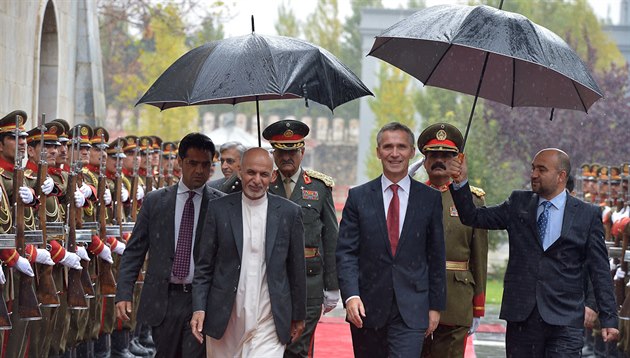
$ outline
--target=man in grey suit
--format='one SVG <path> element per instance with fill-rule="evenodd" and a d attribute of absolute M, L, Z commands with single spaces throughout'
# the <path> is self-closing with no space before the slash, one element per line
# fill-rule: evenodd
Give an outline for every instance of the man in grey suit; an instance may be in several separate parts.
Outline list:
<path fill-rule="evenodd" d="M 242 193 L 234 193 L 217 200 L 208 210 L 204 227 L 205 240 L 199 245 L 193 284 L 193 314 L 191 325 L 193 332 L 199 341 L 203 341 L 202 331 L 207 337 L 207 349 L 209 357 L 282 357 L 286 345 L 290 340 L 299 337 L 303 329 L 306 312 L 306 280 L 304 250 L 304 236 L 301 210 L 299 206 L 283 198 L 267 193 L 272 174 L 273 162 L 268 152 L 261 148 L 254 148 L 245 152 L 241 162 L 240 176 L 243 184 Z"/>
<path fill-rule="evenodd" d="M 597 302 L 602 330 L 602 336 L 605 341 L 615 340 L 618 336 L 617 313 L 604 238 L 603 224 L 598 208 L 572 197 L 566 190 L 567 178 L 572 169 L 567 153 L 555 148 L 548 148 L 537 153 L 532 162 L 531 173 L 531 190 L 515 190 L 506 201 L 496 206 L 479 208 L 474 206 L 467 179 L 467 168 L 465 158 L 461 161 L 454 160 L 449 163 L 449 172 L 455 181 L 450 188 L 461 222 L 465 225 L 488 229 L 503 229 L 509 232 L 510 255 L 504 279 L 504 291 L 500 317 L 507 321 L 506 346 L 507 357 L 579 357 L 583 343 L 585 282 L 585 274 L 589 275 Z"/>
<path fill-rule="evenodd" d="M 224 177 L 219 179 L 210 181 L 208 185 L 213 188 L 217 189 L 227 194 L 242 191 L 241 184 L 238 174 L 240 168 L 241 158 L 246 149 L 246 147 L 240 143 L 235 141 L 230 141 L 222 144 L 219 149 L 221 168 Z"/>
<path fill-rule="evenodd" d="M 202 224 L 209 201 L 224 195 L 220 192 L 205 185 L 209 177 L 214 153 L 214 145 L 209 137 L 199 133 L 190 133 L 180 141 L 178 161 L 182 169 L 182 178 L 178 184 L 150 192 L 145 198 L 129 241 L 121 261 L 116 296 L 116 311 L 119 319 L 128 320 L 132 310 L 132 300 L 135 281 L 148 253 L 148 268 L 143 287 L 137 314 L 138 322 L 151 325 L 157 350 L 156 357 L 204 357 L 204 347 L 193 337 L 189 324 L 192 313 L 192 282 L 194 270 L 193 252 L 204 238 L 202 234 Z"/>

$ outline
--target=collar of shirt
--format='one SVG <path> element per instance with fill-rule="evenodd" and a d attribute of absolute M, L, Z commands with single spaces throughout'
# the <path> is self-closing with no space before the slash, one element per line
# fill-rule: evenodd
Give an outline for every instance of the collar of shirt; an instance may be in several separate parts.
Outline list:
<path fill-rule="evenodd" d="M 545 201 L 549 201 L 552 203 L 552 207 L 550 208 L 554 208 L 560 211 L 564 210 L 565 204 L 566 206 L 567 195 L 567 191 L 565 190 L 550 200 L 545 199 L 541 197 L 539 197 L 538 203 L 538 207 L 541 213 L 543 209 L 542 210 L 541 203 Z"/>
<path fill-rule="evenodd" d="M 390 185 L 395 184 L 399 185 L 400 189 L 398 190 L 402 189 L 407 195 L 410 191 L 411 180 L 409 176 L 408 175 L 406 176 L 398 182 L 394 183 L 390 180 L 384 175 L 382 175 L 381 178 L 381 184 L 383 193 L 388 189 Z"/>
<path fill-rule="evenodd" d="M 187 194 L 191 189 L 188 188 L 183 182 L 184 181 L 179 181 L 178 184 L 178 188 L 177 195 L 185 193 Z M 196 194 L 200 196 L 200 197 L 203 196 L 203 190 L 204 186 L 202 184 L 202 186 L 198 188 L 193 190 Z"/>
<path fill-rule="evenodd" d="M 292 184 L 296 184 L 302 172 L 302 168 L 300 166 L 298 169 L 290 178 L 292 182 Z M 283 183 L 286 177 L 279 171 L 277 172 L 280 174 L 280 178 Z"/>

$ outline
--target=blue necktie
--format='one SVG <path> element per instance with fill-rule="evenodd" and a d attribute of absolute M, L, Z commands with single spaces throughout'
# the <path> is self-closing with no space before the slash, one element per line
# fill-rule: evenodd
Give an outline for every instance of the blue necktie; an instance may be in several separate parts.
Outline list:
<path fill-rule="evenodd" d="M 549 209 L 553 204 L 549 201 L 545 201 L 539 204 L 543 206 L 543 211 L 540 215 L 537 220 L 538 232 L 541 243 L 544 249 L 544 242 L 548 225 L 549 223 L 549 218 L 550 214 Z"/>

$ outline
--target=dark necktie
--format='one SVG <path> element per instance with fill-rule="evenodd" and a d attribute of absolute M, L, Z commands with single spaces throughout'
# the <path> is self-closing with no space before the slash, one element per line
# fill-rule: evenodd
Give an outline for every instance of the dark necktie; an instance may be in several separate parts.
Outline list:
<path fill-rule="evenodd" d="M 537 220 L 538 233 L 541 242 L 544 248 L 544 242 L 547 229 L 549 222 L 549 218 L 550 214 L 549 209 L 551 207 L 552 203 L 548 201 L 544 201 L 539 205 L 543 205 L 543 212 L 539 216 Z"/>
<path fill-rule="evenodd" d="M 388 209 L 387 216 L 387 224 L 388 234 L 390 242 L 391 247 L 392 255 L 395 256 L 398 243 L 399 239 L 399 208 L 400 204 L 399 202 L 398 191 L 399 187 L 397 184 L 393 184 L 389 187 L 391 190 L 393 195 Z"/>
<path fill-rule="evenodd" d="M 178 240 L 172 270 L 173 276 L 179 279 L 183 279 L 188 276 L 190 265 L 190 256 L 191 252 L 194 222 L 194 203 L 193 199 L 195 195 L 195 191 L 188 191 L 189 196 L 185 203 L 182 215 L 180 222 Z"/>

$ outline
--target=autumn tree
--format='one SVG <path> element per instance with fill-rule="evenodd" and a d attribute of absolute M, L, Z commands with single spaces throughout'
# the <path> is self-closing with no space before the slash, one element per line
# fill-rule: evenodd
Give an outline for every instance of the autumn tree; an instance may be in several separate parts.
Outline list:
<path fill-rule="evenodd" d="M 300 27 L 300 23 L 298 19 L 297 19 L 293 10 L 284 0 L 278 7 L 278 19 L 274 27 L 278 35 L 290 37 L 299 38 L 301 34 Z"/>

